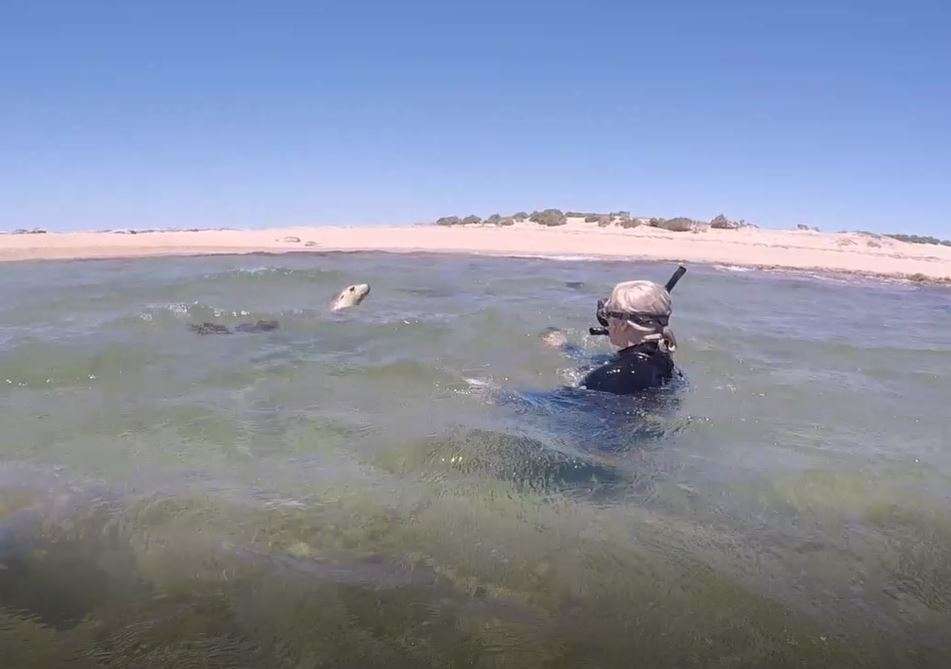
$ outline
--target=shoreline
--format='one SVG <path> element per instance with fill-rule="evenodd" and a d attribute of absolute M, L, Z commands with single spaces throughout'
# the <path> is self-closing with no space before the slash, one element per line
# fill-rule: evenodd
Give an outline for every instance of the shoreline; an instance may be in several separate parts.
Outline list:
<path fill-rule="evenodd" d="M 843 275 L 951 286 L 951 247 L 904 242 L 868 233 L 833 233 L 756 229 L 675 232 L 644 226 L 633 228 L 605 227 L 572 221 L 563 226 L 545 227 L 531 222 L 502 227 L 486 225 L 468 226 L 304 227 L 243 230 L 155 231 L 138 233 L 82 232 L 31 234 L 0 234 L 0 262 L 63 260 L 122 259 L 175 256 L 348 252 L 437 253 L 563 259 L 618 260 L 631 259 L 678 262 Z"/>

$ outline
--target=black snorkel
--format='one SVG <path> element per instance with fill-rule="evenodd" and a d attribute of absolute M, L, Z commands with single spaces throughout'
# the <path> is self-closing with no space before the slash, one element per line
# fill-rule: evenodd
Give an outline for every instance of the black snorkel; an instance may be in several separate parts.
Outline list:
<path fill-rule="evenodd" d="M 589 334 L 593 336 L 604 336 L 608 335 L 607 327 L 608 323 L 604 308 L 605 299 L 599 299 L 597 305 L 596 318 L 603 328 L 589 328 Z M 669 294 L 687 271 L 683 265 L 679 265 L 665 285 L 666 290 Z"/>

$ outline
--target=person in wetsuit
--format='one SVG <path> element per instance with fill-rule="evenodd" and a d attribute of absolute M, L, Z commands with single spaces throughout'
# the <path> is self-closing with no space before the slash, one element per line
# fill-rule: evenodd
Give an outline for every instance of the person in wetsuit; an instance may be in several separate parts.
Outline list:
<path fill-rule="evenodd" d="M 629 281 L 616 284 L 607 302 L 599 303 L 598 320 L 606 325 L 606 332 L 612 344 L 620 349 L 613 360 L 589 372 L 580 384 L 583 388 L 624 395 L 662 386 L 670 381 L 675 372 L 672 354 L 676 347 L 675 339 L 668 326 L 671 309 L 671 297 L 668 289 L 651 281 Z"/>

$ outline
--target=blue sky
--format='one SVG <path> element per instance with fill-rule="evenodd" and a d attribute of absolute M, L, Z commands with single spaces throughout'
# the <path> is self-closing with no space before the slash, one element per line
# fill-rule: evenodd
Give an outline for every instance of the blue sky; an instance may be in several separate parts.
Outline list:
<path fill-rule="evenodd" d="M 412 2 L 56 2 L 0 0 L 0 229 L 36 226 L 54 230 L 120 227 L 198 227 L 417 222 L 448 214 L 486 214 L 551 207 L 707 218 L 721 212 L 775 228 L 805 223 L 826 228 L 951 235 L 951 4 L 944 2 Z"/>

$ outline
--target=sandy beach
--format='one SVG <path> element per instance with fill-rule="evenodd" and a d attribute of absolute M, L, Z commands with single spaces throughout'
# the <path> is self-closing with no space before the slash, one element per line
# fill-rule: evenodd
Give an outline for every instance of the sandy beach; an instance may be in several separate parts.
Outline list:
<path fill-rule="evenodd" d="M 628 229 L 612 226 L 603 228 L 574 219 L 564 226 L 548 228 L 528 221 L 504 228 L 490 225 L 441 227 L 432 225 L 377 227 L 304 227 L 249 230 L 167 231 L 149 232 L 83 232 L 0 235 L 0 261 L 125 258 L 173 255 L 187 255 L 351 251 L 424 252 L 546 257 L 635 258 L 796 270 L 850 273 L 865 276 L 951 283 L 951 247 L 928 244 L 915 244 L 863 233 L 824 233 L 804 230 L 788 231 L 751 228 L 694 232 L 674 232 L 646 226 Z"/>

